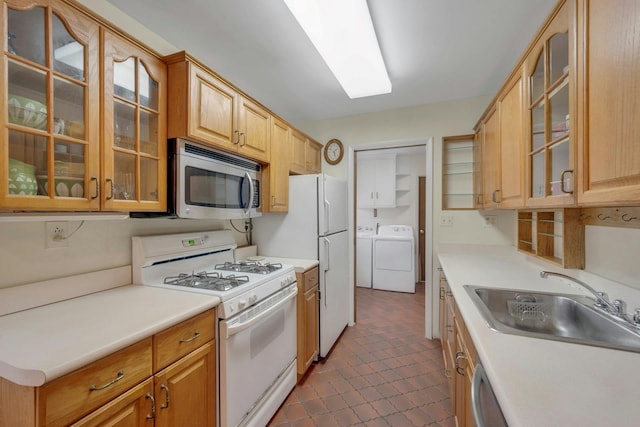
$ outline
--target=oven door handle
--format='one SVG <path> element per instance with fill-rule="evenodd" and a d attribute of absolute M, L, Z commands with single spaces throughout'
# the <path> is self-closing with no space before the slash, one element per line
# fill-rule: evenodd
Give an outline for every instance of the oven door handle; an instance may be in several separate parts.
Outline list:
<path fill-rule="evenodd" d="M 226 339 L 228 339 L 232 336 L 252 326 L 279 309 L 290 300 L 296 297 L 297 293 L 298 293 L 297 286 L 294 286 L 292 292 L 283 299 L 271 307 L 267 308 L 266 310 L 251 318 L 243 322 L 239 322 L 231 325 L 227 322 L 222 323 L 223 333 Z"/>

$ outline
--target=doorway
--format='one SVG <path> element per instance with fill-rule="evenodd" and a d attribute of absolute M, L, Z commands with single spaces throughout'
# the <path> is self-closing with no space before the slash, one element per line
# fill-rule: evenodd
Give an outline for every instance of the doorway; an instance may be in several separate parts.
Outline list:
<path fill-rule="evenodd" d="M 426 176 L 419 176 L 418 185 L 418 225 L 419 223 L 418 232 L 418 259 L 419 271 L 418 280 L 423 286 L 426 279 L 426 267 L 425 269 L 426 249 Z"/>

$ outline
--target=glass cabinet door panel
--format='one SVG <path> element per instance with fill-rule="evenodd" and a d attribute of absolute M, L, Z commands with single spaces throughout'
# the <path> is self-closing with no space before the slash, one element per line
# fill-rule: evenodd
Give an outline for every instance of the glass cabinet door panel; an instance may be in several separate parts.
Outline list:
<path fill-rule="evenodd" d="M 537 61 L 536 66 L 533 73 L 530 77 L 531 93 L 531 97 L 530 102 L 533 103 L 537 101 L 542 95 L 544 91 L 544 57 L 542 53 L 541 53 Z"/>
<path fill-rule="evenodd" d="M 139 63 L 139 84 L 140 104 L 151 109 L 158 110 L 158 82 L 157 82 L 151 78 L 146 68 L 142 62 Z"/>
<path fill-rule="evenodd" d="M 116 100 L 114 103 L 114 142 L 115 146 L 131 150 L 135 150 L 135 134 L 136 112 L 135 107 Z"/>
<path fill-rule="evenodd" d="M 9 122 L 14 124 L 37 129 L 45 129 L 47 125 L 46 86 L 46 75 L 40 72 L 20 65 L 10 60 L 8 66 L 8 114 Z"/>
<path fill-rule="evenodd" d="M 551 184 L 550 189 L 551 195 L 555 195 L 566 194 L 561 190 L 562 186 L 561 184 L 562 173 L 570 168 L 569 155 L 569 143 L 568 139 L 566 139 L 552 146 L 550 151 L 551 171 Z M 564 187 L 566 191 L 570 191 L 571 187 L 568 182 L 565 181 Z"/>
<path fill-rule="evenodd" d="M 134 58 L 128 58 L 126 61 L 120 62 L 115 61 L 113 65 L 114 71 L 114 93 L 115 95 L 133 102 L 137 102 L 136 93 L 136 81 L 135 64 L 136 62 Z"/>
<path fill-rule="evenodd" d="M 84 81 L 85 47 L 76 40 L 70 33 L 57 15 L 53 12 L 52 19 L 52 28 L 53 34 L 52 38 L 53 46 L 53 56 L 54 62 L 53 66 L 54 70 L 77 80 Z"/>
<path fill-rule="evenodd" d="M 84 107 L 85 87 L 68 81 L 56 78 L 54 81 L 54 133 L 71 136 L 72 123 L 80 123 L 84 129 Z"/>
<path fill-rule="evenodd" d="M 154 156 L 158 156 L 158 116 L 159 115 L 142 110 L 140 112 L 140 151 Z"/>
<path fill-rule="evenodd" d="M 17 55 L 41 65 L 46 65 L 45 42 L 45 9 L 41 7 L 35 7 L 31 9 L 22 11 L 8 8 L 8 23 L 7 46 L 9 53 Z"/>
<path fill-rule="evenodd" d="M 549 61 L 550 85 L 552 85 L 560 79 L 564 74 L 568 72 L 569 62 L 569 41 L 568 32 L 566 33 L 558 33 L 551 37 L 549 41 Z"/>
<path fill-rule="evenodd" d="M 40 177 L 47 174 L 47 141 L 45 137 L 9 130 L 8 186 L 9 194 L 32 195 L 47 195 L 47 187 L 40 182 Z"/>
<path fill-rule="evenodd" d="M 545 183 L 546 179 L 545 168 L 545 152 L 543 151 L 538 153 L 537 153 L 532 156 L 532 186 L 531 191 L 532 197 L 545 197 Z"/>
<path fill-rule="evenodd" d="M 549 95 L 549 114 L 551 118 L 552 133 L 551 140 L 559 138 L 567 134 L 569 127 L 568 125 L 569 121 L 569 97 L 568 84 L 565 80 L 565 84 L 563 84 L 556 90 Z"/>
<path fill-rule="evenodd" d="M 70 150 L 76 151 L 78 148 L 83 149 L 81 145 L 75 144 L 69 144 L 64 141 L 59 140 L 55 140 L 54 147 L 54 194 L 58 197 L 71 197 L 80 198 L 84 197 L 84 173 L 85 165 L 83 161 L 73 161 L 79 157 L 71 153 Z"/>
<path fill-rule="evenodd" d="M 156 178 L 158 174 L 158 161 L 153 159 L 145 158 L 141 158 L 141 169 L 140 196 L 141 200 L 154 201 L 158 201 L 158 183 Z"/>
<path fill-rule="evenodd" d="M 113 186 L 113 195 L 115 199 L 122 200 L 136 200 L 136 156 L 120 152 L 114 152 L 115 176 Z"/>
<path fill-rule="evenodd" d="M 542 102 L 532 108 L 531 112 L 532 134 L 532 150 L 535 151 L 543 147 L 546 141 L 545 136 L 545 123 L 544 102 Z"/>

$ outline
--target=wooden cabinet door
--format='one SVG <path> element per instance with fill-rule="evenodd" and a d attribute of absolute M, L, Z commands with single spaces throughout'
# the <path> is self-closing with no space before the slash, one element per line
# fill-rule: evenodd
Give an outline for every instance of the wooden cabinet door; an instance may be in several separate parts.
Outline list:
<path fill-rule="evenodd" d="M 99 25 L 62 1 L 54 0 L 39 0 L 29 1 L 11 0 L 3 2 L 0 12 L 0 30 L 5 35 L 5 46 L 0 53 L 2 64 L 0 68 L 0 133 L 0 210 L 12 209 L 27 210 L 99 210 L 98 183 L 100 168 L 100 118 Z"/>
<path fill-rule="evenodd" d="M 194 64 L 190 64 L 189 88 L 190 93 L 188 109 L 189 113 L 189 135 L 204 143 L 227 150 L 236 151 L 236 146 L 239 142 L 239 132 L 236 127 L 235 118 L 235 112 L 237 108 L 238 96 L 237 92 L 221 81 L 198 67 Z"/>
<path fill-rule="evenodd" d="M 513 84 L 499 102 L 500 119 L 500 208 L 518 208 L 524 206 L 524 142 L 523 115 L 522 78 L 519 74 Z"/>
<path fill-rule="evenodd" d="M 497 109 L 493 109 L 482 124 L 482 174 L 483 190 L 482 199 L 484 208 L 496 208 L 499 203 L 500 191 L 498 187 L 499 177 L 499 116 L 497 113 Z"/>
<path fill-rule="evenodd" d="M 268 179 L 268 193 L 264 199 L 266 203 L 263 204 L 263 211 L 270 212 L 288 212 L 289 180 L 289 170 L 290 158 L 289 153 L 291 132 L 289 126 L 283 121 L 273 117 L 271 121 L 271 159 L 269 165 L 263 169 L 263 180 Z M 265 205 L 269 206 L 265 210 Z"/>
<path fill-rule="evenodd" d="M 292 128 L 291 139 L 291 147 L 290 151 L 291 155 L 290 166 L 290 172 L 297 174 L 305 174 L 307 169 L 306 149 L 307 143 L 307 138 L 303 134 Z"/>
<path fill-rule="evenodd" d="M 154 392 L 156 403 L 156 416 L 155 427 L 192 426 L 214 427 L 216 423 L 216 375 L 215 352 L 215 339 L 194 351 L 180 360 L 154 376 Z"/>
<path fill-rule="evenodd" d="M 104 56 L 103 60 L 104 80 L 103 170 L 101 183 L 103 209 L 130 211 L 166 211 L 167 164 L 166 131 L 166 94 L 167 74 L 164 62 L 117 35 L 104 30 Z"/>
<path fill-rule="evenodd" d="M 314 174 L 321 173 L 322 165 L 321 161 L 322 157 L 321 154 L 323 147 L 320 143 L 316 142 L 317 141 L 308 140 L 306 146 L 305 153 L 307 168 L 307 173 Z"/>
<path fill-rule="evenodd" d="M 577 196 L 579 204 L 613 205 L 618 204 L 636 204 L 640 202 L 640 106 L 640 57 L 639 53 L 640 33 L 637 26 L 640 21 L 640 2 L 631 0 L 611 2 L 583 0 L 578 2 L 578 68 L 578 128 L 583 131 L 578 149 L 578 163 Z"/>
<path fill-rule="evenodd" d="M 270 112 L 245 97 L 239 97 L 237 119 L 239 133 L 238 154 L 255 159 L 264 163 L 269 163 L 270 159 L 271 121 L 271 117 Z"/>
<path fill-rule="evenodd" d="M 305 311 L 305 345 L 304 358 L 303 358 L 305 370 L 306 371 L 318 354 L 319 337 L 318 334 L 319 329 L 318 320 L 319 313 L 318 302 L 318 287 L 316 286 L 305 293 L 304 297 Z"/>
<path fill-rule="evenodd" d="M 119 427 L 153 427 L 154 423 L 153 410 L 157 409 L 153 400 L 153 383 L 151 378 L 145 381 L 77 422 L 70 426 L 75 427 L 108 426 Z"/>

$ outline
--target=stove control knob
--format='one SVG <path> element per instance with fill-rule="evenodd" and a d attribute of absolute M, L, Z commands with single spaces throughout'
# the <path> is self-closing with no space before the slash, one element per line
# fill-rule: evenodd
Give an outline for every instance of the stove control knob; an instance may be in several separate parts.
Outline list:
<path fill-rule="evenodd" d="M 257 295 L 254 294 L 249 297 L 249 302 L 250 304 L 254 304 L 256 303 L 258 298 Z"/>
<path fill-rule="evenodd" d="M 238 303 L 238 309 L 242 309 L 246 307 L 247 303 L 247 301 L 243 299 L 244 300 L 239 300 Z"/>

